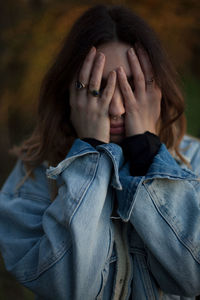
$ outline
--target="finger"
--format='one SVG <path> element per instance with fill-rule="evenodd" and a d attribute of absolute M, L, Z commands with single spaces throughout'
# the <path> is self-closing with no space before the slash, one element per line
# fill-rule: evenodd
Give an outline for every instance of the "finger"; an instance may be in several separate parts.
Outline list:
<path fill-rule="evenodd" d="M 96 48 L 94 47 L 92 47 L 86 57 L 81 68 L 78 78 L 79 78 L 79 81 L 86 85 L 88 85 L 90 77 L 91 72 L 95 58 L 96 54 Z"/>
<path fill-rule="evenodd" d="M 120 89 L 122 93 L 123 97 L 125 101 L 125 105 L 127 105 L 127 103 L 133 103 L 134 100 L 135 102 L 135 97 L 133 93 L 132 89 L 127 79 L 127 77 L 125 71 L 124 72 L 123 67 L 119 67 L 117 70 L 118 77 L 119 81 Z"/>
<path fill-rule="evenodd" d="M 103 92 L 101 97 L 101 101 L 100 102 L 104 104 L 105 104 L 105 106 L 109 107 L 109 105 L 113 96 L 115 90 L 116 82 L 116 73 L 114 70 L 110 72 L 108 77 L 107 84 Z"/>
<path fill-rule="evenodd" d="M 136 93 L 140 93 L 145 91 L 145 79 L 144 74 L 141 67 L 140 63 L 136 54 L 133 48 L 130 48 L 128 51 L 128 57 L 130 65 L 131 70 L 133 75 L 134 84 Z"/>
<path fill-rule="evenodd" d="M 137 52 L 141 67 L 144 74 L 145 80 L 145 84 L 146 90 L 151 89 L 152 89 L 153 86 L 154 88 L 155 82 L 153 79 L 154 77 L 153 73 L 153 69 L 148 55 L 146 51 L 140 46 L 137 50 Z"/>
<path fill-rule="evenodd" d="M 95 62 L 94 63 L 90 80 L 89 85 L 89 91 L 93 91 L 94 90 L 99 91 L 102 77 L 105 61 L 105 55 L 103 53 L 99 52 L 96 56 Z"/>

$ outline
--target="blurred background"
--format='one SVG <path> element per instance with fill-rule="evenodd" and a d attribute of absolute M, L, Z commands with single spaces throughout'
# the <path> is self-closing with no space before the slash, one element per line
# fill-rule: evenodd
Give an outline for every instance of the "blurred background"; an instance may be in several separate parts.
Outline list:
<path fill-rule="evenodd" d="M 199 0 L 175 0 L 171 1 L 157 0 L 92 1 L 60 0 L 7 0 L 0 2 L 0 167 L 0 186 L 2 185 L 15 163 L 15 159 L 7 152 L 15 145 L 20 144 L 24 138 L 28 137 L 35 125 L 37 102 L 41 80 L 60 48 L 63 39 L 78 16 L 91 5 L 99 3 L 120 4 L 126 5 L 142 17 L 154 28 L 181 76 L 182 86 L 186 101 L 187 133 L 200 138 L 200 62 L 199 58 L 200 46 L 199 34 L 200 4 Z M 29 300 L 34 298 L 31 292 L 22 287 L 5 271 L 2 259 L 0 257 L 0 300 Z"/>

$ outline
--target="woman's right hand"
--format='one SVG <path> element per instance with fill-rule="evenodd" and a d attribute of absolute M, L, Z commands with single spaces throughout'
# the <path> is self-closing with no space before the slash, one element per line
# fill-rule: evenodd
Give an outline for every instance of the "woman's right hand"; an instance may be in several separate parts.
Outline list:
<path fill-rule="evenodd" d="M 109 107 L 112 97 L 114 93 L 116 82 L 116 71 L 111 71 L 108 77 L 106 86 L 100 96 L 96 97 L 89 92 L 95 90 L 99 91 L 101 85 L 101 81 L 105 62 L 105 56 L 102 52 L 97 52 L 95 47 L 92 48 L 86 57 L 84 61 L 80 72 L 78 76 L 78 81 L 85 84 L 87 88 L 83 88 L 79 90 L 75 88 L 75 78 L 70 87 L 70 98 L 71 114 L 70 118 L 73 126 L 79 138 L 94 138 L 103 142 L 109 143 L 110 139 L 110 130 Z"/>

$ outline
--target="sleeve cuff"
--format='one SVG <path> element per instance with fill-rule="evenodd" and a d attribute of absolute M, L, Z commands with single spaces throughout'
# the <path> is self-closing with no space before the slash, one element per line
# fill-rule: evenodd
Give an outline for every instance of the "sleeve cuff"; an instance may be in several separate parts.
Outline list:
<path fill-rule="evenodd" d="M 83 138 L 82 140 L 88 143 L 95 148 L 100 145 L 104 144 L 106 143 L 99 140 L 92 138 Z"/>
<path fill-rule="evenodd" d="M 125 138 L 121 145 L 122 147 L 125 158 L 130 161 L 130 171 L 131 175 L 136 176 L 142 176 L 146 174 L 150 165 L 151 164 L 154 157 L 158 152 L 160 148 L 161 144 L 159 137 L 156 135 L 147 131 L 143 134 L 140 134 Z"/>

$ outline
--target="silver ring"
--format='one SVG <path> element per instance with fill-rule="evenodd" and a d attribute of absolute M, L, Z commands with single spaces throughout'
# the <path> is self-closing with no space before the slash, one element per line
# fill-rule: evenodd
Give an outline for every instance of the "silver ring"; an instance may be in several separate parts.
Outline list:
<path fill-rule="evenodd" d="M 82 83 L 81 81 L 77 80 L 75 83 L 75 88 L 79 91 L 85 88 L 86 88 L 86 84 Z"/>
<path fill-rule="evenodd" d="M 145 81 L 146 85 L 150 85 L 153 84 L 154 80 L 153 76 L 151 79 Z"/>

